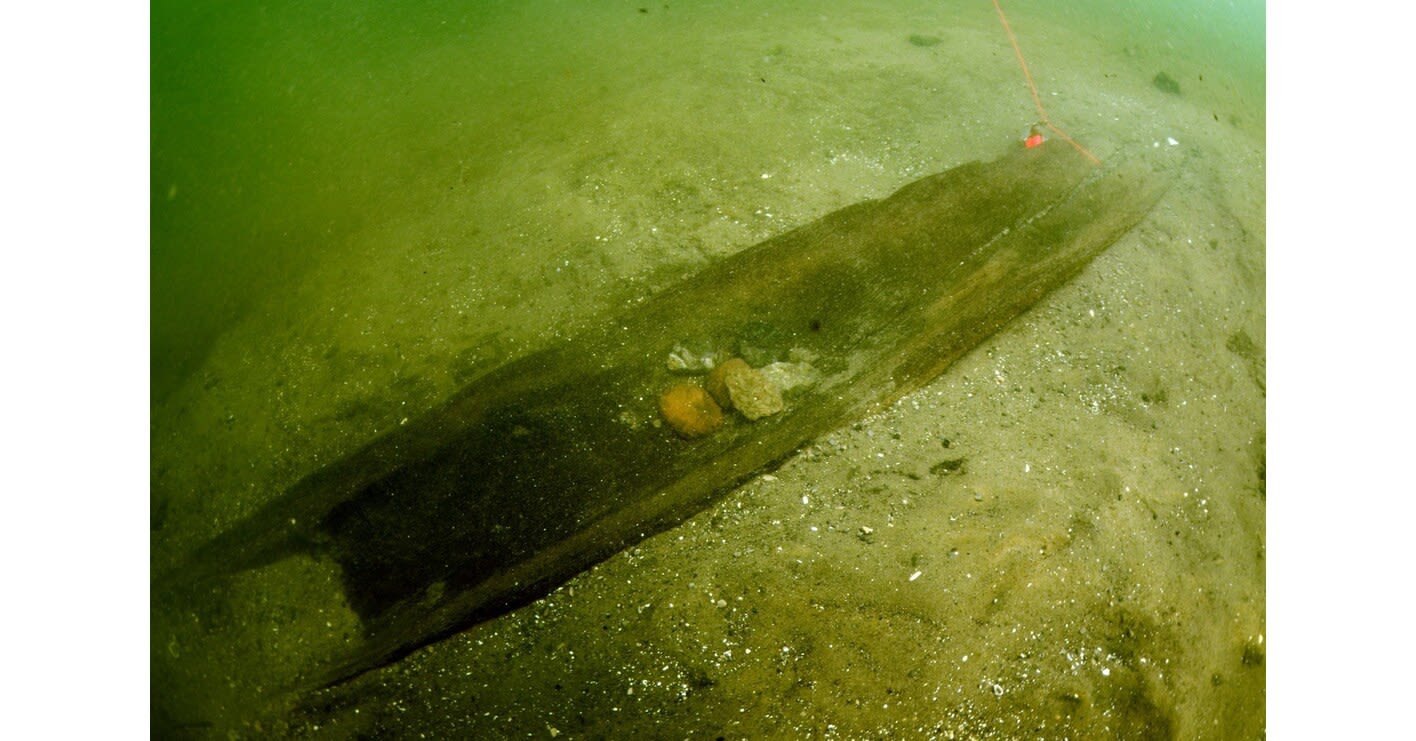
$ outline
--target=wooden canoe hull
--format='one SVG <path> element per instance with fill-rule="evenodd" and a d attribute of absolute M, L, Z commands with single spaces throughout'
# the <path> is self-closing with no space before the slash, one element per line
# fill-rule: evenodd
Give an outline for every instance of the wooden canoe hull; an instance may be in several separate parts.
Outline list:
<path fill-rule="evenodd" d="M 583 335 L 513 362 L 476 380 L 433 411 L 312 475 L 195 554 L 185 577 L 197 580 L 256 566 L 303 551 L 337 560 L 346 596 L 366 628 L 365 641 L 320 669 L 310 687 L 337 682 L 394 660 L 421 646 L 544 595 L 575 574 L 627 546 L 686 519 L 751 477 L 780 463 L 804 444 L 919 387 L 1073 276 L 1144 217 L 1164 192 L 1166 180 L 1139 162 L 1099 169 L 1070 148 L 1053 142 L 987 163 L 971 163 L 913 182 L 886 198 L 852 205 L 727 258 Z M 787 394 L 784 411 L 752 421 L 730 411 L 721 430 L 687 441 L 659 422 L 656 400 L 665 387 L 682 380 L 665 362 L 678 344 L 730 352 L 750 334 L 765 333 L 811 362 L 817 380 Z"/>

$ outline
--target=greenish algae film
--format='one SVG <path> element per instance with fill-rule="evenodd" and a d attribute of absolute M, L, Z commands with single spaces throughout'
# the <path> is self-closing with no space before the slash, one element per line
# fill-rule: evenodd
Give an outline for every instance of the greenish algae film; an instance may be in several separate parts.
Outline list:
<path fill-rule="evenodd" d="M 276 691 L 357 633 L 332 563 L 293 560 L 152 608 L 153 728 L 174 737 L 385 735 L 410 731 L 445 737 L 1064 737 L 1247 738 L 1264 730 L 1264 120 L 1262 8 L 1100 3 L 1005 5 L 1053 120 L 1098 153 L 1168 147 L 1176 183 L 1155 213 L 1078 278 L 925 387 L 884 412 L 833 432 L 693 519 L 591 569 L 543 600 L 418 652 L 399 664 L 297 706 Z M 488 3 L 476 6 L 292 3 L 269 7 L 153 5 L 153 568 L 162 569 L 312 471 L 436 404 L 466 382 L 761 240 L 924 175 L 1013 148 L 1037 117 L 990 4 L 799 5 Z M 1154 84 L 1163 72 L 1179 92 Z"/>

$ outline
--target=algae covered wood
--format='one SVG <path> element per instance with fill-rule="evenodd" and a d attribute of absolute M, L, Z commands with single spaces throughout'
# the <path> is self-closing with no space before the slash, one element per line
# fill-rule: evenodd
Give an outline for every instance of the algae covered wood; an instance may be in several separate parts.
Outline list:
<path fill-rule="evenodd" d="M 1068 279 L 1144 217 L 1164 191 L 1165 180 L 1141 163 L 1099 168 L 1065 145 L 1050 143 L 985 163 L 970 163 L 908 184 L 886 199 L 857 203 L 727 258 L 578 337 L 512 362 L 476 380 L 434 410 L 310 476 L 196 553 L 180 580 L 206 579 L 305 552 L 338 562 L 345 595 L 366 629 L 362 641 L 318 670 L 308 686 L 333 683 L 390 662 L 421 646 L 543 595 L 572 576 L 629 545 L 688 518 L 756 473 L 779 463 L 809 441 L 919 387 Z M 665 361 L 679 345 L 725 353 L 761 343 L 813 370 L 813 381 L 787 392 L 783 411 L 753 420 L 729 411 L 720 430 L 687 441 L 659 422 L 658 396 L 685 376 L 675 374 Z"/>

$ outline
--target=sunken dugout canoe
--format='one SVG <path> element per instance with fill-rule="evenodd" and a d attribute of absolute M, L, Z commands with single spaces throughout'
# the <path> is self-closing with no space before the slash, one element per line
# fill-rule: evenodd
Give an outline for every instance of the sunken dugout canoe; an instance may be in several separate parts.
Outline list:
<path fill-rule="evenodd" d="M 809 441 L 914 391 L 1073 276 L 1144 217 L 1165 191 L 1167 180 L 1138 160 L 1100 168 L 1063 143 L 1052 142 L 986 163 L 970 163 L 909 183 L 887 198 L 857 203 L 724 259 L 588 333 L 506 364 L 471 383 L 430 412 L 309 476 L 201 549 L 169 583 L 202 581 L 301 554 L 332 559 L 341 568 L 344 594 L 364 627 L 363 640 L 310 676 L 307 689 L 337 683 L 546 594 L 578 572 L 694 514 L 755 475 L 779 464 Z M 717 431 L 687 440 L 659 421 L 658 396 L 683 379 L 665 361 L 680 344 L 728 353 L 766 334 L 812 367 L 814 381 L 786 393 L 782 411 L 753 420 L 729 411 Z"/>

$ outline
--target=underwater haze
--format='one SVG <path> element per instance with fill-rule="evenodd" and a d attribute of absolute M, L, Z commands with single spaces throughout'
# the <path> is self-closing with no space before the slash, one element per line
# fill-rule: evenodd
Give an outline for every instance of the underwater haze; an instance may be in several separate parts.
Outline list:
<path fill-rule="evenodd" d="M 1003 2 L 1050 120 L 1104 160 L 1160 150 L 1173 185 L 1156 210 L 1083 272 L 924 387 L 879 413 L 832 432 L 686 522 L 601 562 L 540 601 L 452 636 L 393 665 L 298 702 L 279 692 L 360 634 L 333 562 L 298 557 L 238 575 L 178 600 L 155 596 L 151 616 L 153 730 L 156 737 L 715 738 L 1263 738 L 1265 731 L 1265 22 L 1262 2 Z M 160 573 L 308 475 L 426 411 L 489 371 L 570 336 L 721 259 L 852 203 L 885 196 L 920 177 L 1018 149 L 1040 115 L 991 1 L 950 2 L 286 2 L 270 4 L 159 1 L 152 5 L 152 569 Z"/>

